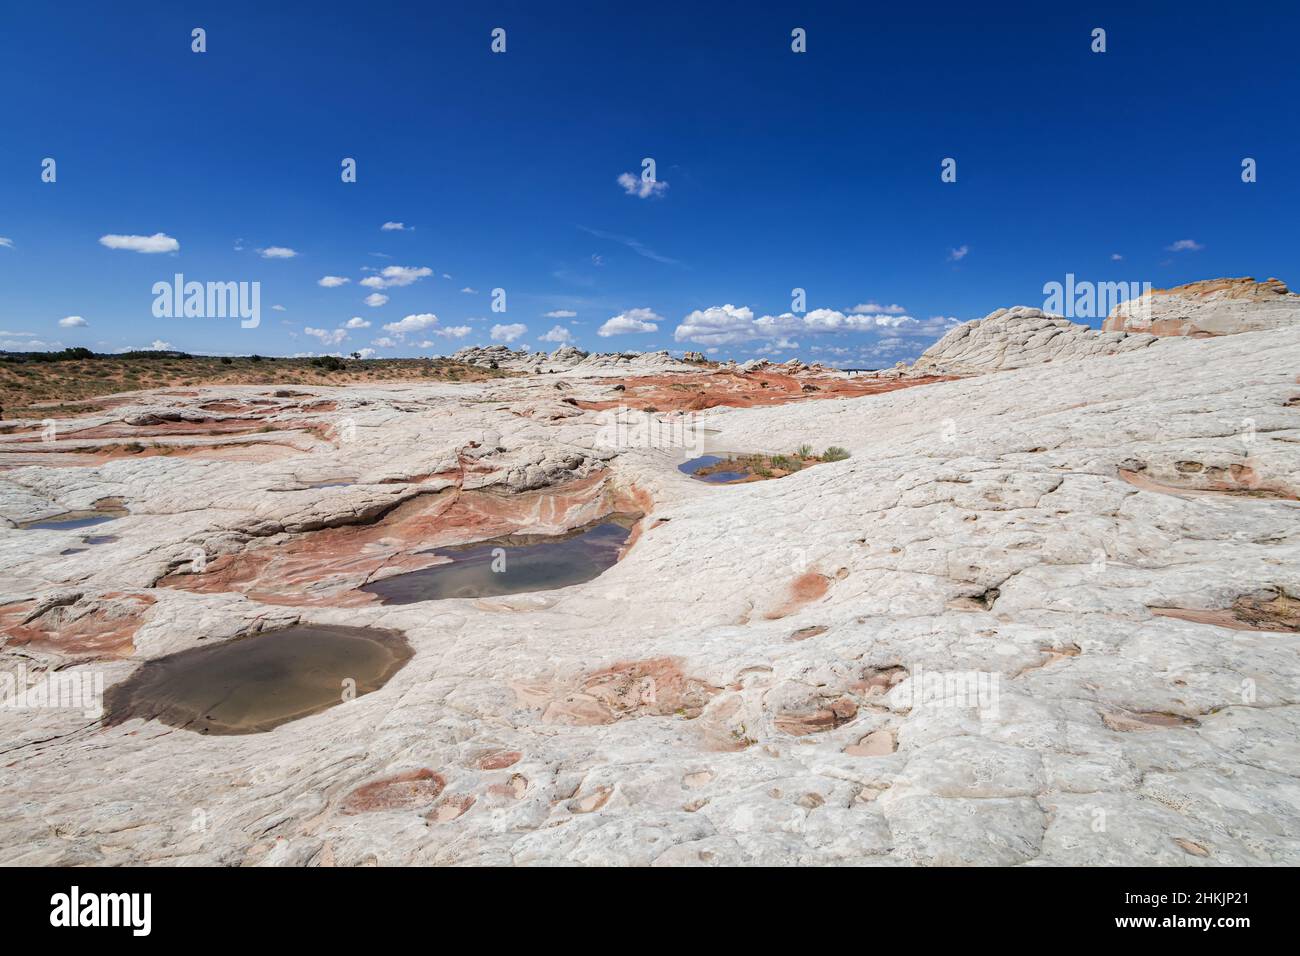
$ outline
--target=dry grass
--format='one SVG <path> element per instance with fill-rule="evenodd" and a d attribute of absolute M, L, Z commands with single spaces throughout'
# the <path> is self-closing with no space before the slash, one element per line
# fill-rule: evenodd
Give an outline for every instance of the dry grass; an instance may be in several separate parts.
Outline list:
<path fill-rule="evenodd" d="M 95 409 L 97 397 L 145 389 L 227 385 L 305 386 L 361 384 L 388 381 L 474 381 L 511 374 L 500 370 L 477 368 L 447 359 L 391 359 L 347 360 L 344 368 L 334 371 L 311 365 L 311 359 L 232 358 L 227 364 L 217 357 L 168 357 L 108 356 L 62 361 L 21 361 L 21 357 L 11 355 L 0 358 L 0 404 L 5 418 L 76 414 Z"/>

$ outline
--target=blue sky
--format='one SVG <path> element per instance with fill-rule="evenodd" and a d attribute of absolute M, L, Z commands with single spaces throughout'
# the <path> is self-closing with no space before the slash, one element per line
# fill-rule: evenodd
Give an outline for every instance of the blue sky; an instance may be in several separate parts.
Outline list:
<path fill-rule="evenodd" d="M 1147 281 L 1158 287 L 1231 274 L 1299 281 L 1296 12 L 1247 4 L 1089 4 L 1077 14 L 1050 4 L 865 4 L 662 3 L 640 6 L 591 3 L 270 5 L 127 3 L 8 6 L 0 48 L 0 348 L 85 346 L 104 352 L 159 343 L 199 353 L 430 355 L 497 341 L 549 350 L 565 339 L 587 350 L 710 349 L 713 358 L 792 357 L 874 368 L 913 357 L 948 324 L 1017 303 L 1042 306 L 1047 281 Z M 190 281 L 261 282 L 261 324 L 248 330 L 229 318 L 155 318 L 152 285 L 178 273 Z M 207 53 L 191 52 L 191 28 L 207 30 Z M 644 157 L 656 161 L 656 186 L 640 185 Z M 1241 182 L 1242 158 L 1257 160 L 1258 182 Z M 342 158 L 356 158 L 357 182 L 340 181 Z M 957 160 L 957 182 L 940 182 L 943 158 Z M 806 314 L 791 314 L 793 288 L 806 289 Z M 793 28 L 807 30 L 807 53 L 791 52 Z M 1093 27 L 1106 29 L 1107 52 L 1091 52 Z M 494 27 L 506 29 L 506 53 L 489 50 Z M 57 160 L 57 182 L 41 182 L 43 158 Z M 494 288 L 505 289 L 505 312 L 491 311 Z"/>

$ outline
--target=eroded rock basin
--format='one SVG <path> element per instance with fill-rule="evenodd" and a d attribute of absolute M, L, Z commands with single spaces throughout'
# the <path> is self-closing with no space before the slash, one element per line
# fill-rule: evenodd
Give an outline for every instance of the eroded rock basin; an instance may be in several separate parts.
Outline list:
<path fill-rule="evenodd" d="M 128 513 L 116 499 L 99 501 L 92 509 L 70 511 L 47 518 L 21 523 L 19 527 L 26 530 L 60 530 L 64 531 L 77 530 L 102 524 L 124 516 Z"/>
<path fill-rule="evenodd" d="M 403 604 L 439 599 L 488 597 L 561 588 L 588 582 L 616 563 L 640 515 L 613 514 L 561 535 L 510 535 L 471 544 L 440 549 L 436 553 L 449 559 L 449 563 L 388 577 L 363 586 L 362 590 L 377 595 L 384 604 Z"/>
<path fill-rule="evenodd" d="M 109 688 L 105 696 L 106 724 L 112 726 L 136 718 L 159 721 L 173 727 L 217 736 L 264 732 L 381 688 L 414 654 L 400 633 L 378 629 L 312 624 L 302 624 L 183 651 L 145 662 L 125 681 Z"/>
<path fill-rule="evenodd" d="M 849 456 L 843 449 L 831 447 L 820 457 L 805 448 L 790 454 L 776 454 L 719 452 L 700 456 L 689 460 L 678 466 L 678 470 L 698 480 L 713 484 L 736 484 L 784 477 L 826 461 L 836 461 Z"/>

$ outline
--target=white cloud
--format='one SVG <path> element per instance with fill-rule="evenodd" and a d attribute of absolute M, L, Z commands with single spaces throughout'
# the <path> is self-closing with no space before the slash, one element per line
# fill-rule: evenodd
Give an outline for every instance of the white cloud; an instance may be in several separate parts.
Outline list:
<path fill-rule="evenodd" d="M 58 321 L 59 326 L 64 328 L 85 327 L 89 324 L 82 316 L 68 316 Z"/>
<path fill-rule="evenodd" d="M 150 236 L 108 234 L 100 237 L 98 241 L 109 249 L 119 249 L 148 254 L 157 253 L 177 252 L 180 248 L 179 241 L 160 232 Z"/>
<path fill-rule="evenodd" d="M 386 231 L 408 231 L 408 227 L 402 222 L 387 221 L 380 226 L 381 230 Z"/>
<path fill-rule="evenodd" d="M 262 258 L 267 259 L 287 259 L 296 257 L 299 254 L 293 249 L 286 247 L 273 246 L 257 250 Z"/>
<path fill-rule="evenodd" d="M 1183 239 L 1176 241 L 1167 247 L 1168 251 L 1178 252 L 1179 251 L 1200 251 L 1206 247 L 1192 239 Z"/>
<path fill-rule="evenodd" d="M 344 327 L 348 329 L 361 329 L 368 328 L 372 325 L 369 321 L 359 317 L 352 317 L 345 323 Z"/>
<path fill-rule="evenodd" d="M 406 286 L 411 285 L 419 279 L 433 274 L 432 269 L 425 267 L 388 266 L 380 270 L 379 274 L 361 280 L 360 284 L 368 288 L 377 289 Z"/>
<path fill-rule="evenodd" d="M 444 338 L 463 338 L 472 331 L 471 327 L 466 325 L 442 328 L 436 315 L 432 313 L 409 314 L 397 322 L 384 324 L 383 329 L 393 335 L 396 340 L 404 340 L 406 335 L 419 332 Z M 378 340 L 374 344 L 388 343 L 385 348 L 399 343 L 392 338 L 386 336 Z M 419 342 L 419 347 L 426 348 L 434 344 L 431 340 Z M 349 321 L 349 327 L 353 327 Z"/>
<path fill-rule="evenodd" d="M 148 350 L 162 351 L 171 349 L 171 343 L 157 339 L 156 338 L 151 344 Z"/>
<path fill-rule="evenodd" d="M 382 348 L 390 348 L 398 346 L 398 342 L 386 336 L 373 341 L 372 345 Z"/>
<path fill-rule="evenodd" d="M 287 311 L 286 307 L 280 304 L 275 304 L 271 306 L 272 310 L 276 311 L 280 311 L 282 312 Z"/>
<path fill-rule="evenodd" d="M 434 334 L 445 338 L 455 339 L 462 338 L 468 335 L 474 330 L 469 326 L 454 326 L 436 330 Z M 432 340 L 425 340 L 418 343 L 418 348 L 431 348 L 440 344 Z"/>
<path fill-rule="evenodd" d="M 367 347 L 357 350 L 357 354 L 363 359 L 367 359 L 372 357 L 376 354 L 376 350 L 372 348 Z"/>
<path fill-rule="evenodd" d="M 551 318 L 571 318 L 576 317 L 577 313 L 573 311 L 560 309 L 545 313 L 544 317 Z"/>
<path fill-rule="evenodd" d="M 643 199 L 663 195 L 666 191 L 669 185 L 666 181 L 652 180 L 645 180 L 636 174 L 624 172 L 617 177 L 617 182 L 624 190 L 627 195 L 633 195 Z"/>
<path fill-rule="evenodd" d="M 477 294 L 477 290 L 470 287 L 463 287 L 460 292 L 468 294 Z"/>
<path fill-rule="evenodd" d="M 1111 261 L 1123 261 L 1123 256 L 1117 253 L 1113 253 L 1110 257 Z"/>
<path fill-rule="evenodd" d="M 388 296 L 376 292 L 367 295 L 363 301 L 367 305 L 373 307 L 378 307 L 386 304 L 389 300 Z"/>
<path fill-rule="evenodd" d="M 562 344 L 570 343 L 572 340 L 572 333 L 567 329 L 559 325 L 555 325 L 551 330 L 539 337 L 540 341 Z"/>
<path fill-rule="evenodd" d="M 604 337 L 623 334 L 633 334 L 654 332 L 658 330 L 658 322 L 663 321 L 662 317 L 647 308 L 635 308 L 624 312 L 609 319 L 597 331 L 597 335 Z"/>
<path fill-rule="evenodd" d="M 411 314 L 396 322 L 385 324 L 383 327 L 385 331 L 401 336 L 407 333 L 428 329 L 437 325 L 439 321 L 436 315 L 432 313 L 424 313 L 422 314 Z"/>
<path fill-rule="evenodd" d="M 951 249 L 948 257 L 949 261 L 960 261 L 968 255 L 969 251 L 969 247 L 967 245 L 963 245 L 957 248 Z"/>
<path fill-rule="evenodd" d="M 900 315 L 906 313 L 906 309 L 900 305 L 894 304 L 883 306 L 872 301 L 870 302 L 858 304 L 847 310 L 851 314 L 881 314 Z"/>
<path fill-rule="evenodd" d="M 308 327 L 304 327 L 304 333 L 317 338 L 326 346 L 332 346 L 338 344 L 347 338 L 347 334 L 346 330 L 341 328 L 330 330 Z"/>
<path fill-rule="evenodd" d="M 12 248 L 14 244 L 12 239 L 7 237 L 0 236 L 0 248 Z"/>
<path fill-rule="evenodd" d="M 710 346 L 735 344 L 758 340 L 767 342 L 769 348 L 794 348 L 790 343 L 795 335 L 810 334 L 814 335 L 859 332 L 886 331 L 890 335 L 918 336 L 946 330 L 958 322 L 954 319 L 938 317 L 922 322 L 911 316 L 890 311 L 869 314 L 845 313 L 831 309 L 818 309 L 799 315 L 787 312 L 779 315 L 765 315 L 756 320 L 749 308 L 726 304 L 692 312 L 685 317 L 674 332 L 674 340 Z"/>
<path fill-rule="evenodd" d="M 348 283 L 350 280 L 345 277 L 327 275 L 318 280 L 318 285 L 327 288 L 336 288 Z"/>
<path fill-rule="evenodd" d="M 747 307 L 736 307 L 730 304 L 690 312 L 674 332 L 675 341 L 687 341 L 708 345 L 732 344 L 751 340 L 759 337 L 753 325 L 753 311 Z"/>
<path fill-rule="evenodd" d="M 492 340 L 510 344 L 527 333 L 527 326 L 521 323 L 514 323 L 507 325 L 498 324 L 491 327 L 490 336 Z"/>

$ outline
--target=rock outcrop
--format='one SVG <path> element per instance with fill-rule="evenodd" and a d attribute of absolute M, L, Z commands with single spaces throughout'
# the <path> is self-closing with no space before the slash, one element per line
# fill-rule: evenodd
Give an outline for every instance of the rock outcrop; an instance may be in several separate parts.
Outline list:
<path fill-rule="evenodd" d="M 971 374 L 1021 368 L 1052 362 L 1069 361 L 1144 349 L 1156 341 L 1156 336 L 1121 332 L 1101 332 L 1032 307 L 1017 306 L 1009 309 L 999 309 L 982 319 L 970 321 L 951 330 L 921 355 L 913 366 L 915 371 L 942 374 Z"/>
<path fill-rule="evenodd" d="M 1147 333 L 1159 336 L 1182 336 L 1205 337 L 1265 330 L 1300 325 L 1300 295 L 1289 291 L 1285 283 L 1273 277 L 1262 283 L 1246 277 L 1200 281 L 1164 290 L 1157 290 L 1115 307 L 1102 325 L 1103 331 Z"/>
<path fill-rule="evenodd" d="M 698 371 L 698 369 L 675 359 L 665 350 L 646 352 L 589 353 L 570 345 L 562 345 L 549 354 L 543 352 L 531 353 L 525 349 L 514 350 L 505 345 L 467 347 L 459 350 L 452 356 L 455 360 L 481 367 L 492 367 L 512 371 L 530 373 L 560 372 L 575 369 L 585 372 L 616 371 L 621 373 L 634 372 Z"/>
<path fill-rule="evenodd" d="M 866 398 L 811 398 L 787 372 L 700 370 L 633 378 L 637 360 L 617 361 L 619 393 L 604 368 L 478 380 L 272 390 L 248 385 L 135 395 L 132 408 L 58 420 L 56 441 L 22 429 L 0 435 L 0 518 L 0 598 L 0 864 L 151 865 L 1292 865 L 1300 864 L 1300 418 L 1300 327 L 1199 340 L 1077 333 L 1062 319 L 1000 312 L 937 351 L 997 375 L 919 384 L 892 381 Z M 160 656 L 298 622 L 401 631 L 414 654 L 381 688 L 266 732 L 215 738 L 136 717 L 109 726 L 89 699 L 52 694 L 52 678 L 110 690 Z M 355 583 L 441 561 L 436 548 L 507 533 L 556 534 L 593 519 L 597 493 L 623 496 L 646 514 L 622 560 L 586 583 L 516 595 L 382 605 Z M 733 379 L 780 402 L 703 409 L 690 431 L 600 442 L 604 402 Z M 766 482 L 712 487 L 678 471 L 688 438 L 725 451 L 844 447 L 851 456 Z M 186 409 L 263 408 L 254 432 L 199 434 Z M 92 509 L 112 498 L 128 513 L 92 528 L 26 529 L 29 519 Z M 142 441 L 87 436 L 135 429 Z M 279 449 L 277 456 L 242 457 L 252 446 Z"/>

